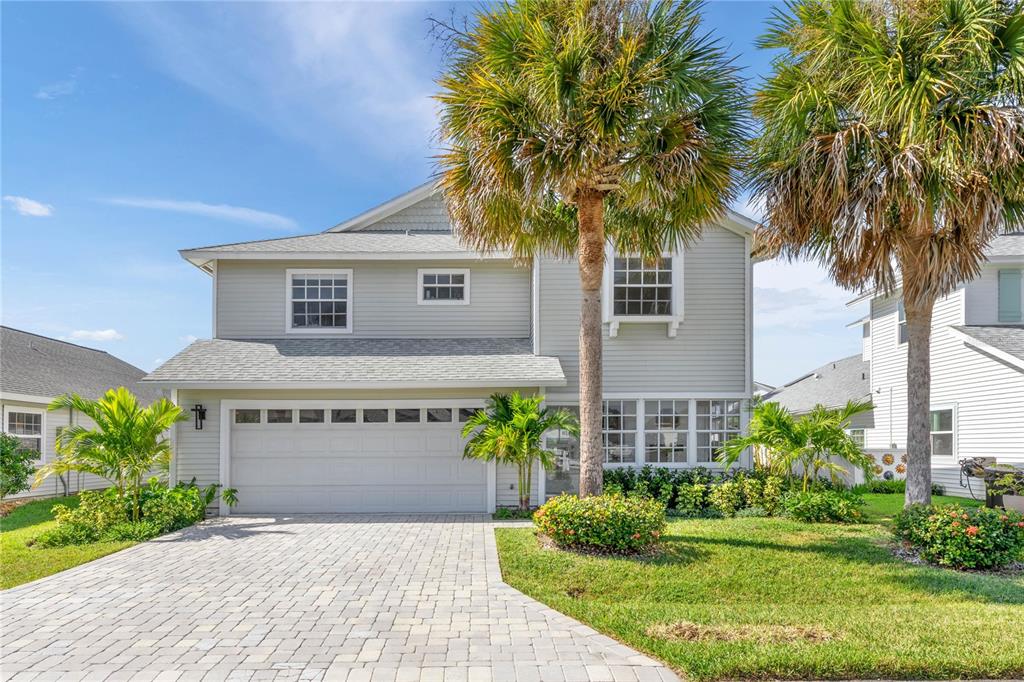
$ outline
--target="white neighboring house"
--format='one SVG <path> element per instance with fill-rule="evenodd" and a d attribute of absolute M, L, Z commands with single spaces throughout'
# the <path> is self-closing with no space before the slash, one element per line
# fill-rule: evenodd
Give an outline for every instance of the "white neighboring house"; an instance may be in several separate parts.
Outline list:
<path fill-rule="evenodd" d="M 440 196 L 429 183 L 321 233 L 183 250 L 182 256 L 210 278 L 213 292 L 213 339 L 197 341 L 149 375 L 144 381 L 167 389 L 186 412 L 201 407 L 206 419 L 177 424 L 174 476 L 237 488 L 239 503 L 233 513 L 364 512 L 482 512 L 517 504 L 516 471 L 462 458 L 461 424 L 494 392 L 545 393 L 549 405 L 578 408 L 579 277 L 576 261 L 539 257 L 529 266 L 517 266 L 508 253 L 475 253 L 455 240 Z M 604 454 L 607 467 L 638 467 L 648 463 L 671 467 L 715 466 L 717 446 L 743 429 L 753 385 L 751 371 L 751 220 L 732 212 L 685 250 L 668 250 L 654 266 L 608 247 L 604 350 Z M 533 502 L 577 486 L 578 446 L 564 434 L 552 433 L 547 442 L 559 450 L 557 470 L 534 477 Z"/>
<path fill-rule="evenodd" d="M 1002 463 L 1024 465 L 1024 292 L 1024 232 L 997 236 L 987 249 L 987 259 L 978 278 L 963 284 L 935 304 L 932 330 L 931 369 L 932 478 L 953 495 L 983 497 L 983 487 L 975 479 L 969 488 L 960 485 L 959 462 L 962 458 L 991 457 Z M 907 362 L 906 327 L 899 290 L 893 296 L 869 295 L 853 300 L 851 304 L 870 300 L 870 314 L 863 322 L 864 358 L 870 361 L 870 385 L 874 407 L 874 427 L 865 433 L 866 448 L 906 450 Z"/>
<path fill-rule="evenodd" d="M 2 430 L 19 438 L 25 446 L 40 453 L 39 464 L 52 461 L 55 456 L 55 440 L 60 429 L 71 424 L 92 425 L 92 421 L 71 410 L 48 411 L 47 407 L 54 398 L 67 393 L 75 393 L 90 399 L 98 398 L 109 389 L 124 386 L 133 391 L 145 404 L 160 397 L 161 393 L 155 386 L 139 383 L 146 372 L 105 352 L 0 325 L 0 404 L 3 421 Z M 13 495 L 6 499 L 49 496 L 106 487 L 112 483 L 96 476 L 78 473 L 69 475 L 64 481 L 52 476 L 38 488 Z"/>

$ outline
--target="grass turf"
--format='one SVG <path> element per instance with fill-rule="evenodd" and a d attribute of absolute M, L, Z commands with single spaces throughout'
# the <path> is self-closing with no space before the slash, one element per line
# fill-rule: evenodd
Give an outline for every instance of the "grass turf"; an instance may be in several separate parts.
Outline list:
<path fill-rule="evenodd" d="M 908 564 L 893 557 L 885 546 L 889 536 L 885 526 L 902 505 L 902 495 L 869 495 L 866 511 L 873 523 L 855 525 L 807 524 L 780 519 L 683 520 L 670 522 L 663 556 L 656 559 L 599 558 L 540 548 L 531 529 L 496 529 L 504 579 L 515 588 L 626 643 L 655 656 L 692 679 L 975 678 L 1024 678 L 1024 649 L 1021 645 L 1024 617 L 1024 578 L 962 573 Z M 670 635 L 681 632 L 689 639 L 675 639 Z"/>
<path fill-rule="evenodd" d="M 58 503 L 73 507 L 78 505 L 78 497 L 68 497 L 34 501 L 18 506 L 7 516 L 0 519 L 0 589 L 6 589 L 59 572 L 133 545 L 133 541 L 104 542 L 56 548 L 35 549 L 26 544 L 45 530 L 54 526 L 52 507 Z"/>

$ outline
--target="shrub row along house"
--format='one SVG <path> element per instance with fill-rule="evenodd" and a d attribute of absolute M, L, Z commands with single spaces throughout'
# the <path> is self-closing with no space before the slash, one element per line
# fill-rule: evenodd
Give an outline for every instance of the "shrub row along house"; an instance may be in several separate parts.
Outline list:
<path fill-rule="evenodd" d="M 194 418 L 176 426 L 174 478 L 218 483 L 238 489 L 238 512 L 481 512 L 517 504 L 516 471 L 462 458 L 461 424 L 494 392 L 544 393 L 548 404 L 573 408 L 578 400 L 579 280 L 576 261 L 539 257 L 529 266 L 517 266 L 508 253 L 477 254 L 454 239 L 441 196 L 429 183 L 318 234 L 183 250 L 182 256 L 211 277 L 213 292 L 213 339 L 197 341 L 147 376 L 145 383 L 163 388 Z M 655 264 L 626 253 L 608 253 L 604 295 L 604 456 L 607 467 L 658 465 L 677 467 L 714 466 L 718 445 L 742 430 L 751 393 L 751 221 L 732 212 L 685 250 L 667 250 Z M 556 470 L 534 477 L 533 500 L 538 501 L 578 485 L 578 449 L 573 440 L 555 432 L 548 440 L 560 450 Z"/>
<path fill-rule="evenodd" d="M 111 388 L 123 386 L 133 391 L 144 404 L 160 398 L 161 390 L 153 385 L 140 383 L 146 372 L 105 352 L 3 326 L 0 330 L 0 404 L 3 416 L 3 431 L 17 437 L 25 448 L 39 453 L 39 464 L 49 463 L 56 457 L 55 444 L 59 430 L 71 424 L 93 426 L 91 420 L 73 410 L 48 411 L 47 407 L 54 398 L 67 393 L 76 393 L 88 399 L 98 398 Z M 111 482 L 90 474 L 75 473 L 52 477 L 38 488 L 11 495 L 9 499 L 46 495 L 57 495 L 107 487 Z"/>
<path fill-rule="evenodd" d="M 931 363 L 931 429 L 932 479 L 952 495 L 984 497 L 984 484 L 976 480 L 961 482 L 959 460 L 966 458 L 992 458 L 1000 463 L 1024 466 L 1024 232 L 998 235 L 986 250 L 986 261 L 978 277 L 963 284 L 937 302 L 932 325 Z M 819 402 L 833 406 L 851 399 L 872 399 L 874 411 L 861 416 L 850 428 L 877 459 L 878 473 L 904 476 L 899 467 L 907 445 L 907 330 L 900 290 L 890 295 L 874 292 L 853 300 L 851 304 L 869 302 L 870 313 L 856 324 L 863 332 L 862 354 L 830 363 L 764 396 L 799 413 Z"/>

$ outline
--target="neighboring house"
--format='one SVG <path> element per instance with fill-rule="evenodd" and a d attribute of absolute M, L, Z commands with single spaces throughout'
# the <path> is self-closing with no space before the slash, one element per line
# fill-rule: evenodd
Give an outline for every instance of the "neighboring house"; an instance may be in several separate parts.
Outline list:
<path fill-rule="evenodd" d="M 962 458 L 991 457 L 1002 463 L 1024 465 L 1024 315 L 1021 308 L 1024 297 L 1024 232 L 996 237 L 987 250 L 987 260 L 979 275 L 936 303 L 932 325 L 931 370 L 932 477 L 952 495 L 969 495 L 973 492 L 960 485 L 959 462 Z M 870 382 L 874 406 L 875 425 L 865 433 L 867 448 L 905 450 L 907 426 L 907 348 L 906 325 L 899 290 L 892 296 L 869 294 L 850 303 L 870 300 L 870 315 L 863 321 L 864 357 L 870 360 Z M 983 494 L 976 480 L 971 484 L 975 497 Z"/>
<path fill-rule="evenodd" d="M 98 398 L 109 389 L 125 386 L 147 403 L 160 397 L 160 391 L 156 386 L 137 383 L 145 376 L 146 372 L 102 351 L 6 327 L 0 325 L 0 403 L 2 407 L 3 431 L 17 436 L 24 446 L 38 452 L 40 464 L 52 461 L 55 456 L 55 443 L 59 430 L 71 424 L 92 425 L 90 420 L 72 410 L 47 411 L 47 407 L 54 398 L 67 393 L 75 393 L 90 399 Z M 62 480 L 53 476 L 36 489 L 14 495 L 10 498 L 63 494 L 84 489 L 107 487 L 111 483 L 97 476 L 75 473 Z"/>
<path fill-rule="evenodd" d="M 175 476 L 236 487 L 239 513 L 484 511 L 517 503 L 515 471 L 462 458 L 461 424 L 494 392 L 544 392 L 550 405 L 576 409 L 578 401 L 579 278 L 576 261 L 543 258 L 518 266 L 507 253 L 477 254 L 453 238 L 441 196 L 429 183 L 319 234 L 183 250 L 182 256 L 212 278 L 213 339 L 197 341 L 149 375 L 145 381 L 168 389 L 183 409 L 206 417 L 177 425 Z M 742 429 L 751 392 L 751 221 L 732 212 L 718 225 L 710 226 L 699 241 L 680 252 L 667 252 L 656 265 L 609 249 L 605 291 L 604 388 L 604 453 L 608 467 L 654 465 L 681 467 L 714 465 L 716 446 Z M 547 441 L 560 452 L 556 471 L 535 477 L 534 501 L 576 486 L 579 449 L 572 439 L 554 432 Z"/>
<path fill-rule="evenodd" d="M 760 398 L 776 389 L 776 387 L 763 382 L 753 381 L 753 398 Z"/>
<path fill-rule="evenodd" d="M 795 415 L 805 415 L 819 405 L 829 408 L 841 408 L 851 401 L 866 401 L 871 399 L 869 363 L 859 354 L 828 363 L 764 395 L 762 399 L 766 402 L 775 402 L 786 408 Z M 857 415 L 852 418 L 847 432 L 864 448 L 866 432 L 874 427 L 874 415 L 872 410 Z M 849 480 L 854 483 L 862 482 L 864 477 L 861 471 L 844 464 L 850 473 Z M 879 475 L 884 474 L 884 469 L 877 469 Z M 879 458 L 879 467 L 883 466 Z"/>

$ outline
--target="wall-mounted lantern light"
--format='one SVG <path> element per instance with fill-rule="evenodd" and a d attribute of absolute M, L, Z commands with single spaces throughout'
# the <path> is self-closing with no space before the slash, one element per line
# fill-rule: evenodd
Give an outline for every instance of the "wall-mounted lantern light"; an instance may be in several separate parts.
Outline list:
<path fill-rule="evenodd" d="M 196 404 L 191 410 L 195 416 L 195 430 L 203 430 L 203 422 L 206 417 L 206 409 L 200 404 Z"/>

